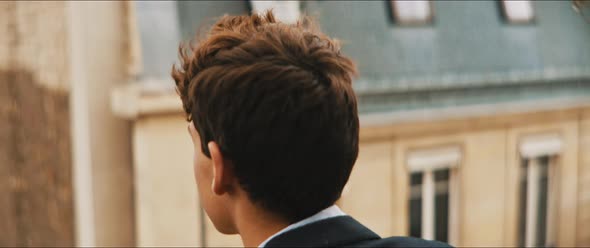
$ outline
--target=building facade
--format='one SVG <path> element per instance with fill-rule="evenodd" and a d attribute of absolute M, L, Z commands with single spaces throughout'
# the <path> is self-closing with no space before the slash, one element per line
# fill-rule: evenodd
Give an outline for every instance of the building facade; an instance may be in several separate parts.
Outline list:
<path fill-rule="evenodd" d="M 341 40 L 344 51 L 356 61 L 361 75 L 354 84 L 359 100 L 361 124 L 360 155 L 338 206 L 382 236 L 407 235 L 442 240 L 458 246 L 590 246 L 590 150 L 590 24 L 573 10 L 571 1 L 299 1 L 269 4 L 245 1 L 174 1 L 166 2 L 75 2 L 54 3 L 0 2 L 0 28 L 12 38 L 0 41 L 0 72 L 24 67 L 33 76 L 6 76 L 0 87 L 26 81 L 66 100 L 67 104 L 51 105 L 18 100 L 13 89 L 6 99 L 18 104 L 0 109 L 0 116 L 9 116 L 11 130 L 17 130 L 27 120 L 13 116 L 20 105 L 25 113 L 33 106 L 53 106 L 69 118 L 67 128 L 47 116 L 48 142 L 61 144 L 43 152 L 66 155 L 37 162 L 14 155 L 13 150 L 31 151 L 23 145 L 0 147 L 0 162 L 13 165 L 0 173 L 0 186 L 12 192 L 0 201 L 10 207 L 0 215 L 12 218 L 0 226 L 8 235 L 0 239 L 0 245 L 42 245 L 52 234 L 64 241 L 56 245 L 221 246 L 241 246 L 240 237 L 220 235 L 199 207 L 192 171 L 192 149 L 180 103 L 168 72 L 175 61 L 178 42 L 190 39 L 197 29 L 204 29 L 222 14 L 244 14 L 271 6 L 288 22 L 295 15 L 308 14 L 318 19 L 324 32 Z M 66 175 L 56 182 L 48 179 L 37 184 L 19 167 L 22 163 L 31 171 L 41 168 Z M 10 215 L 28 210 L 28 199 L 34 199 L 35 216 L 66 216 L 58 219 Z M 48 209 L 40 203 L 45 198 L 60 199 Z M 14 137 L 0 130 L 1 137 Z M 30 133 L 34 138 L 46 134 Z"/>
<path fill-rule="evenodd" d="M 590 94 L 590 51 L 582 48 L 590 42 L 588 24 L 574 12 L 569 2 L 471 2 L 385 1 L 363 2 L 302 1 L 296 11 L 316 17 L 324 31 L 342 41 L 345 52 L 357 61 L 362 76 L 355 82 L 361 117 L 361 151 L 351 179 L 338 203 L 344 210 L 382 235 L 409 235 L 446 241 L 459 246 L 489 245 L 494 246 L 568 246 L 588 244 L 590 232 L 584 231 L 590 220 L 588 142 L 588 117 Z M 225 13 L 238 14 L 256 11 L 256 4 L 245 2 L 197 3 L 182 2 L 176 5 L 178 10 L 170 20 L 178 22 L 177 37 L 188 40 L 198 27 L 206 26 L 211 18 Z M 154 59 L 160 57 L 152 47 L 143 47 L 144 67 L 153 66 L 143 75 L 157 82 L 166 81 L 167 73 L 149 75 L 170 62 Z M 200 241 L 208 245 L 239 245 L 238 239 L 219 237 L 201 213 Z M 143 31 L 139 22 L 141 44 L 162 32 Z M 140 22 L 154 17 L 138 13 Z M 150 128 L 163 128 L 150 119 Z M 285 11 L 289 6 L 272 6 Z M 138 11 L 149 6 L 138 4 Z M 175 47 L 177 42 L 173 40 L 168 46 Z"/>

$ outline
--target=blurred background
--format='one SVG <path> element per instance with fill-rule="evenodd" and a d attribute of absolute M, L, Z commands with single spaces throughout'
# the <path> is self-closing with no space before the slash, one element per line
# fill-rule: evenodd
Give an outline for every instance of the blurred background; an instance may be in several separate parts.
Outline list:
<path fill-rule="evenodd" d="M 178 43 L 189 40 L 198 29 L 204 30 L 223 14 L 238 15 L 273 9 L 282 21 L 293 22 L 301 15 L 315 16 L 324 32 L 342 41 L 344 52 L 357 62 L 361 75 L 354 84 L 360 102 L 361 134 L 360 155 L 338 206 L 382 236 L 407 235 L 444 241 L 459 246 L 590 246 L 590 3 L 585 1 L 390 1 L 240 1 L 52 2 L 0 1 L 0 246 L 241 246 L 240 237 L 220 235 L 200 209 L 192 172 L 192 148 L 181 107 L 168 72 L 176 61 Z"/>

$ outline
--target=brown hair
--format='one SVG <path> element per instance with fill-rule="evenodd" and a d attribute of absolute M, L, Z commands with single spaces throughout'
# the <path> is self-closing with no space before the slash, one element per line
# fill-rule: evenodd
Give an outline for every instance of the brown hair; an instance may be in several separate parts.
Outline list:
<path fill-rule="evenodd" d="M 253 202 L 293 222 L 309 216 L 333 204 L 340 196 L 342 189 L 347 181 L 358 154 L 358 137 L 359 127 L 356 98 L 351 83 L 356 71 L 353 61 L 341 53 L 338 43 L 319 31 L 308 18 L 295 24 L 287 24 L 277 21 L 271 11 L 263 15 L 225 16 L 218 20 L 202 40 L 188 49 L 182 44 L 179 49 L 181 62 L 180 68 L 173 66 L 172 74 L 188 120 L 193 122 L 201 138 L 201 147 L 204 154 L 210 157 L 207 142 L 215 141 L 219 146 L 223 155 L 231 160 L 238 180 Z"/>

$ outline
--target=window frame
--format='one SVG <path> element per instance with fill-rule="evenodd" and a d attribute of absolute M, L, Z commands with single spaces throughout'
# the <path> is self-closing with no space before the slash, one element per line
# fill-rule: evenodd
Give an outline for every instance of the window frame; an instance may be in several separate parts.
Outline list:
<path fill-rule="evenodd" d="M 412 173 L 423 172 L 421 186 L 422 205 L 421 216 L 422 221 L 421 228 L 422 238 L 427 239 L 434 239 L 436 234 L 435 200 L 436 194 L 436 184 L 434 174 L 436 170 L 449 169 L 448 190 L 449 196 L 447 238 L 449 244 L 456 244 L 458 240 L 459 229 L 460 187 L 460 169 L 462 161 L 463 152 L 459 145 L 448 145 L 428 148 L 414 149 L 408 152 L 406 156 L 407 177 L 409 178 Z M 410 216 L 406 214 L 407 235 L 409 235 L 410 225 Z M 408 193 L 406 200 L 409 209 L 410 202 L 412 199 L 410 194 Z M 411 192 L 411 183 L 408 179 L 408 192 Z"/>
<path fill-rule="evenodd" d="M 544 157 L 548 157 L 547 172 L 548 184 L 547 188 L 546 217 L 545 244 L 542 246 L 555 246 L 557 239 L 556 226 L 558 223 L 556 216 L 558 212 L 559 188 L 560 181 L 558 172 L 559 170 L 558 160 L 563 151 L 563 139 L 556 133 L 546 133 L 542 134 L 529 135 L 522 138 L 519 144 L 519 159 L 527 162 L 526 191 L 524 225 L 524 246 L 529 247 L 536 246 L 538 229 L 537 217 L 538 213 L 539 181 L 541 177 L 540 170 L 540 160 Z M 521 221 L 523 218 L 518 211 L 516 222 L 518 226 L 522 225 Z M 518 180 L 519 185 L 523 176 L 522 170 L 518 170 Z M 519 200 L 516 207 L 520 209 L 522 204 Z M 520 190 L 517 197 L 522 197 Z"/>

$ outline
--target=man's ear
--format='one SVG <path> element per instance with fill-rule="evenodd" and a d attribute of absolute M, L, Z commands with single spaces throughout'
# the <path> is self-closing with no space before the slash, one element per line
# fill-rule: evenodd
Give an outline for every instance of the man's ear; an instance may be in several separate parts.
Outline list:
<path fill-rule="evenodd" d="M 208 143 L 208 148 L 211 156 L 213 167 L 213 176 L 211 188 L 214 193 L 218 195 L 221 195 L 230 191 L 232 187 L 233 173 L 232 169 L 228 161 L 223 156 L 218 145 L 212 141 Z"/>

